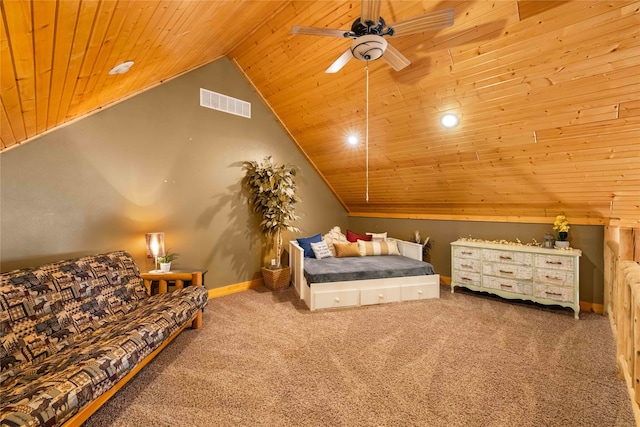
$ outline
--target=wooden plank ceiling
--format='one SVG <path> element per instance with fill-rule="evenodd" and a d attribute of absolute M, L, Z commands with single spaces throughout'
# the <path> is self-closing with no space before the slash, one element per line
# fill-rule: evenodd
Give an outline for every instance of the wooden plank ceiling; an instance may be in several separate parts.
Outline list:
<path fill-rule="evenodd" d="M 516 1 L 381 1 L 380 14 L 389 23 L 450 7 L 455 9 L 455 25 L 442 30 L 388 38 L 389 42 L 411 61 L 411 66 L 396 72 L 382 60 L 369 62 L 369 113 L 368 202 L 366 198 L 366 63 L 352 59 L 336 74 L 324 74 L 324 70 L 351 44 L 347 39 L 291 34 L 291 26 L 298 25 L 348 30 L 361 11 L 360 1 L 29 1 L 3 0 L 0 36 L 0 137 L 2 150 L 24 143 L 46 131 L 226 55 L 238 65 L 350 213 L 384 216 L 522 221 L 546 221 L 563 211 L 573 223 L 615 224 L 640 228 L 640 1 Z M 136 61 L 130 74 L 109 76 L 111 67 L 128 60 Z M 446 130 L 438 122 L 448 111 L 460 117 L 459 126 Z M 359 135 L 362 143 L 354 148 L 345 142 L 351 132 Z"/>

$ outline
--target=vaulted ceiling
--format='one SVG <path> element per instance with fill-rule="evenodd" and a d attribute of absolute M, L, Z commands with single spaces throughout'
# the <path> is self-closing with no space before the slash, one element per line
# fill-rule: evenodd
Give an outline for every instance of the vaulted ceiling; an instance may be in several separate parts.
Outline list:
<path fill-rule="evenodd" d="M 244 73 L 351 215 L 509 221 L 545 221 L 563 211 L 573 223 L 606 224 L 640 227 L 640 1 L 539 1 L 535 0 L 457 1 L 381 1 L 380 14 L 389 24 L 448 7 L 456 11 L 453 27 L 393 37 L 387 40 L 412 63 L 398 72 L 382 60 L 368 62 L 369 97 L 368 150 L 366 142 L 367 63 L 352 59 L 336 74 L 323 73 L 350 45 L 350 39 L 290 34 L 294 25 L 348 30 L 361 12 L 361 1 L 31 1 L 3 0 L 0 27 L 0 148 L 5 151 L 41 134 L 225 55 Z M 109 76 L 108 70 L 124 61 L 136 61 L 131 73 Z M 444 113 L 456 113 L 461 122 L 453 129 L 444 129 L 439 122 Z M 361 143 L 356 148 L 345 143 L 350 132 L 360 135 Z"/>

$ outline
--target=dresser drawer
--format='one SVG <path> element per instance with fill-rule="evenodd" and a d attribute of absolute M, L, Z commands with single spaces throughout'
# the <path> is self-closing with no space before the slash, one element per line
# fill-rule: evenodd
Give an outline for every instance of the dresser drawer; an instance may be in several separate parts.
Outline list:
<path fill-rule="evenodd" d="M 359 304 L 360 290 L 358 289 L 348 289 L 346 290 L 331 291 L 321 292 L 316 292 L 314 302 L 314 307 L 311 309 L 317 309 L 337 307 L 355 306 Z"/>
<path fill-rule="evenodd" d="M 456 270 L 454 270 L 452 280 L 457 283 L 469 285 L 481 286 L 481 277 L 480 273 L 471 272 Z"/>
<path fill-rule="evenodd" d="M 555 255 L 536 255 L 535 260 L 535 267 L 538 268 L 550 269 L 561 270 L 574 270 L 574 257 Z"/>
<path fill-rule="evenodd" d="M 482 249 L 478 248 L 468 247 L 460 247 L 456 246 L 453 250 L 455 258 L 478 259 L 478 261 L 481 257 Z"/>
<path fill-rule="evenodd" d="M 536 284 L 534 287 L 534 297 L 541 298 L 564 302 L 572 302 L 574 299 L 574 289 L 569 287 L 562 287 L 549 285 L 545 285 Z"/>
<path fill-rule="evenodd" d="M 510 292 L 526 295 L 532 295 L 532 282 L 524 282 L 516 280 L 501 278 L 488 276 L 484 276 L 482 282 L 482 286 L 485 288 L 493 289 Z"/>
<path fill-rule="evenodd" d="M 483 249 L 482 256 L 484 261 L 496 262 L 506 264 L 533 265 L 533 254 L 529 253 L 516 252 L 512 251 L 495 250 L 489 249 Z"/>
<path fill-rule="evenodd" d="M 401 300 L 401 288 L 398 286 L 390 286 L 392 287 L 387 287 L 372 289 L 365 289 L 361 291 L 360 298 L 360 304 L 363 305 L 379 304 L 383 303 L 396 302 Z"/>
<path fill-rule="evenodd" d="M 512 264 L 502 264 L 498 263 L 484 262 L 482 265 L 482 273 L 485 275 L 495 276 L 503 278 L 517 279 L 528 280 L 532 280 L 533 276 L 533 271 L 532 267 Z"/>
<path fill-rule="evenodd" d="M 536 283 L 553 285 L 573 288 L 575 283 L 573 271 L 561 270 L 541 269 L 537 269 L 535 275 L 535 281 Z"/>
<path fill-rule="evenodd" d="M 481 270 L 481 261 L 478 259 L 468 259 L 454 258 L 453 263 L 455 269 L 463 271 L 480 272 Z"/>

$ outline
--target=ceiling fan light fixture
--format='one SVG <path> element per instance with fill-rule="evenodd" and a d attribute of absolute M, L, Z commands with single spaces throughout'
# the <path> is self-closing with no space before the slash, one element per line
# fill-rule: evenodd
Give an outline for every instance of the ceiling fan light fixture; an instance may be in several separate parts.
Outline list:
<path fill-rule="evenodd" d="M 350 49 L 354 58 L 364 61 L 370 61 L 378 59 L 382 56 L 387 47 L 387 41 L 381 36 L 373 34 L 368 34 L 357 38 L 353 41 Z"/>

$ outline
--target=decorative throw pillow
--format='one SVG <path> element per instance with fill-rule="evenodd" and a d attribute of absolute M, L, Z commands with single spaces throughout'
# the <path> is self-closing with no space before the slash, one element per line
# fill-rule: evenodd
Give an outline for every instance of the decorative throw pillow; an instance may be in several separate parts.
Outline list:
<path fill-rule="evenodd" d="M 357 257 L 361 256 L 361 254 L 358 247 L 358 243 L 342 243 L 344 244 L 335 243 L 334 245 L 336 253 L 336 257 L 340 258 L 341 257 Z"/>
<path fill-rule="evenodd" d="M 382 241 L 387 241 L 387 232 L 381 233 L 371 233 L 367 232 L 366 234 L 372 237 L 371 241 L 377 242 Z"/>
<path fill-rule="evenodd" d="M 316 235 L 304 238 L 298 238 L 296 239 L 301 248 L 304 250 L 304 258 L 315 258 L 314 252 L 311 247 L 311 243 L 317 243 L 322 241 L 322 237 L 320 233 L 316 234 Z"/>
<path fill-rule="evenodd" d="M 371 241 L 372 237 L 368 235 L 364 235 L 353 232 L 351 230 L 347 230 L 347 234 L 346 236 L 348 241 L 351 242 L 355 243 L 359 240 L 367 241 Z"/>
<path fill-rule="evenodd" d="M 322 242 L 313 242 L 310 244 L 313 252 L 315 256 L 315 258 L 320 259 L 326 258 L 329 257 L 333 257 L 333 256 L 328 247 L 325 241 L 320 241 Z"/>
<path fill-rule="evenodd" d="M 397 245 L 395 240 L 384 242 L 372 242 L 358 241 L 357 243 L 360 255 L 363 256 L 388 255 L 400 255 Z"/>
<path fill-rule="evenodd" d="M 331 252 L 334 257 L 336 256 L 334 245 L 334 243 L 348 243 L 346 236 L 342 233 L 339 226 L 334 226 L 327 234 L 323 235 L 323 240 L 326 242 L 330 252 Z"/>

